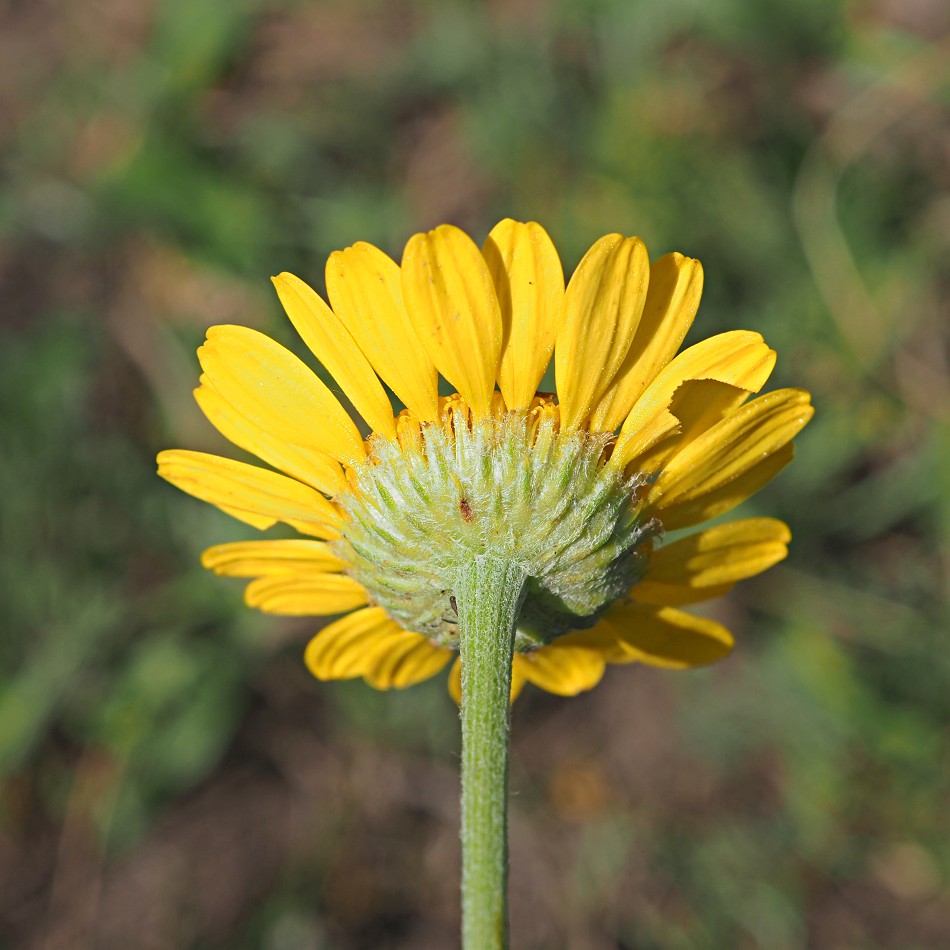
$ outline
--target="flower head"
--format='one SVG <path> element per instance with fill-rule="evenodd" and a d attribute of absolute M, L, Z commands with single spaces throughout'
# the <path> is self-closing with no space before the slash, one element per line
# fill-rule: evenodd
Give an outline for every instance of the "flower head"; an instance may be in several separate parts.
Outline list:
<path fill-rule="evenodd" d="M 642 241 L 613 234 L 596 241 L 565 286 L 557 251 L 541 226 L 504 220 L 493 229 L 481 250 L 456 227 L 446 225 L 409 239 L 400 265 L 364 242 L 331 255 L 325 276 L 330 304 L 290 273 L 273 280 L 294 327 L 362 420 L 361 427 L 315 373 L 285 348 L 253 329 L 213 326 L 198 353 L 203 372 L 195 398 L 215 428 L 273 469 L 189 451 L 161 452 L 158 472 L 172 483 L 260 530 L 283 521 L 304 538 L 226 543 L 205 551 L 202 563 L 219 574 L 250 578 L 246 603 L 275 615 L 344 615 L 321 630 L 307 646 L 306 663 L 320 679 L 362 677 L 376 688 L 405 687 L 441 671 L 457 653 L 458 615 L 453 589 L 461 565 L 484 553 L 519 563 L 528 577 L 516 630 L 512 693 L 528 682 L 566 696 L 596 685 L 607 663 L 640 662 L 677 669 L 713 662 L 730 652 L 733 638 L 722 625 L 678 608 L 725 593 L 737 581 L 765 570 L 785 556 L 790 532 L 779 520 L 757 517 L 719 525 L 663 545 L 664 532 L 697 524 L 730 510 L 765 484 L 792 458 L 792 439 L 813 414 L 807 392 L 788 388 L 754 398 L 771 374 L 776 355 L 754 331 L 727 331 L 677 353 L 698 309 L 703 280 L 700 263 L 674 252 L 650 263 Z M 537 392 L 553 355 L 556 393 Z M 448 684 L 458 697 L 458 662 Z M 456 392 L 439 396 L 439 376 Z M 396 415 L 386 386 L 403 405 Z"/>

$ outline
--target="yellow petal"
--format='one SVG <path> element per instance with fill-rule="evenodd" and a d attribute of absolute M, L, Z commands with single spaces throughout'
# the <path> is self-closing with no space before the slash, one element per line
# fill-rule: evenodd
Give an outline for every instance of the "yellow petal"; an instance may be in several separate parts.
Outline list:
<path fill-rule="evenodd" d="M 668 462 L 646 497 L 647 506 L 661 512 L 666 508 L 713 492 L 736 479 L 789 442 L 813 416 L 809 394 L 803 390 L 787 389 L 772 392 L 741 407 L 685 446 Z"/>
<path fill-rule="evenodd" d="M 567 287 L 555 349 L 555 373 L 562 428 L 571 429 L 582 426 L 620 369 L 632 343 L 645 303 L 649 278 L 649 259 L 643 243 L 637 238 L 624 238 L 617 233 L 602 238 L 592 246 L 578 266 Z"/>
<path fill-rule="evenodd" d="M 525 684 L 521 654 L 515 653 L 512 665 L 512 675 L 510 693 L 510 703 L 514 702 L 520 694 Z M 447 687 L 450 694 L 457 704 L 461 706 L 461 658 L 456 658 L 448 677 Z"/>
<path fill-rule="evenodd" d="M 530 653 L 518 654 L 520 670 L 525 680 L 549 692 L 563 696 L 572 696 L 592 688 L 599 682 L 604 673 L 605 661 L 600 651 L 572 645 L 562 645 L 556 642 Z"/>
<path fill-rule="evenodd" d="M 494 286 L 486 262 L 478 248 L 464 232 L 450 225 L 442 225 L 433 231 L 415 235 L 407 242 L 402 263 L 402 285 L 407 308 L 413 313 L 422 342 L 440 373 L 453 385 L 471 408 L 476 418 L 488 416 L 502 347 L 502 321 Z"/>
<path fill-rule="evenodd" d="M 681 440 L 684 444 L 719 422 L 745 402 L 752 393 L 748 390 L 728 383 L 713 379 L 688 379 L 675 391 L 669 410 L 681 423 Z"/>
<path fill-rule="evenodd" d="M 263 516 L 233 508 L 226 505 L 220 504 L 216 506 L 223 512 L 234 518 L 261 530 L 265 530 L 277 523 L 277 519 Z"/>
<path fill-rule="evenodd" d="M 245 603 L 266 613 L 291 616 L 318 616 L 342 613 L 366 605 L 368 598 L 367 592 L 356 580 L 339 573 L 315 573 L 306 575 L 294 574 L 276 574 L 260 577 L 248 584 L 245 591 Z"/>
<path fill-rule="evenodd" d="M 311 532 L 328 539 L 340 537 L 338 529 L 342 522 L 338 510 L 317 491 L 285 476 L 247 464 L 203 453 L 181 450 L 168 450 L 158 455 L 158 474 L 182 490 L 231 513 L 246 512 L 258 518 L 310 526 Z"/>
<path fill-rule="evenodd" d="M 391 634 L 374 652 L 372 658 L 368 660 L 363 675 L 368 684 L 379 690 L 394 688 L 402 689 L 434 676 L 446 666 L 454 655 L 454 651 L 436 645 L 420 634 L 407 631 Z"/>
<path fill-rule="evenodd" d="M 298 539 L 235 542 L 216 545 L 204 551 L 200 560 L 204 567 L 221 576 L 242 577 L 254 577 L 279 574 L 306 574 L 341 571 L 347 566 L 345 562 L 332 553 L 329 546 L 323 542 Z"/>
<path fill-rule="evenodd" d="M 791 534 L 783 522 L 769 518 L 752 518 L 716 526 L 664 546 L 650 555 L 648 568 L 644 577 L 629 593 L 640 602 L 662 605 L 676 605 L 696 602 L 723 594 L 736 582 L 762 572 L 785 558 Z"/>
<path fill-rule="evenodd" d="M 651 265 L 648 290 L 643 312 L 630 348 L 615 378 L 592 414 L 590 429 L 601 431 L 613 431 L 623 423 L 635 403 L 664 366 L 673 358 L 692 323 L 699 305 L 703 286 L 703 271 L 700 262 L 677 253 L 662 256 Z"/>
<path fill-rule="evenodd" d="M 249 328 L 225 325 L 209 328 L 206 342 L 198 351 L 199 359 L 211 386 L 240 413 L 256 426 L 265 430 L 277 438 L 299 446 L 325 452 L 342 461 L 352 463 L 366 457 L 363 442 L 355 425 L 332 393 L 308 367 L 288 350 L 266 336 Z"/>
<path fill-rule="evenodd" d="M 678 354 L 657 376 L 634 405 L 622 428 L 622 433 L 634 432 L 644 427 L 658 414 L 669 407 L 674 394 L 687 379 L 713 379 L 752 393 L 758 392 L 767 380 L 775 363 L 775 354 L 764 342 L 760 334 L 749 331 L 729 331 L 704 340 Z"/>
<path fill-rule="evenodd" d="M 303 281 L 289 273 L 285 272 L 272 279 L 284 309 L 304 342 L 341 388 L 355 408 L 373 431 L 391 439 L 395 437 L 392 405 L 369 362 L 348 329 L 317 293 Z"/>
<path fill-rule="evenodd" d="M 512 670 L 512 675 L 510 691 L 510 702 L 513 703 L 521 693 L 525 685 L 526 681 L 524 673 L 522 654 L 515 653 L 513 657 Z"/>
<path fill-rule="evenodd" d="M 649 665 L 674 669 L 680 669 L 711 664 L 727 656 L 731 651 L 734 641 L 728 630 L 720 624 L 707 618 L 697 617 L 671 607 L 658 607 L 633 603 L 628 603 L 612 608 L 596 627 L 586 632 L 592 641 L 603 643 L 608 663 L 640 662 Z"/>
<path fill-rule="evenodd" d="M 670 411 L 663 409 L 642 427 L 627 433 L 621 433 L 616 443 L 608 464 L 624 469 L 629 466 L 637 471 L 651 471 L 644 460 L 644 456 L 659 444 L 663 443 L 681 431 L 681 423 Z"/>
<path fill-rule="evenodd" d="M 334 252 L 329 258 L 326 269 L 327 291 L 334 310 L 344 322 L 379 375 L 417 418 L 426 421 L 438 420 L 437 372 L 404 306 L 399 266 L 383 252 L 369 244 L 360 242 L 342 251 Z"/>
<path fill-rule="evenodd" d="M 331 496 L 345 490 L 348 486 L 339 463 L 324 452 L 302 447 L 278 438 L 266 430 L 252 423 L 242 415 L 210 385 L 206 377 L 202 376 L 202 385 L 194 391 L 195 398 L 204 414 L 220 433 L 231 442 L 285 473 Z"/>
<path fill-rule="evenodd" d="M 382 607 L 365 607 L 331 623 L 317 634 L 308 644 L 304 657 L 306 664 L 314 676 L 322 680 L 354 678 L 363 674 L 367 658 L 381 639 L 401 629 L 386 613 Z"/>
<path fill-rule="evenodd" d="M 647 431 L 660 422 L 672 417 L 678 421 L 675 437 L 654 440 L 650 448 L 639 453 L 637 463 L 642 471 L 659 472 L 677 452 L 681 451 L 684 446 L 730 414 L 748 399 L 750 392 L 713 379 L 691 379 L 685 381 L 675 392 L 668 410 L 664 410 L 647 427 Z"/>
<path fill-rule="evenodd" d="M 733 480 L 705 494 L 665 507 L 662 513 L 662 522 L 665 530 L 674 530 L 690 526 L 716 517 L 728 511 L 757 492 L 776 476 L 794 457 L 794 445 L 789 442 Z"/>
<path fill-rule="evenodd" d="M 482 249 L 496 290 L 503 323 L 503 346 L 498 375 L 499 387 L 509 410 L 524 409 L 530 406 L 553 352 L 564 292 L 563 270 L 556 250 L 550 238 L 541 226 L 534 222 L 522 223 L 507 218 L 493 228 Z"/>
<path fill-rule="evenodd" d="M 454 662 L 448 676 L 447 685 L 448 690 L 451 696 L 455 701 L 457 705 L 461 706 L 461 660 L 457 657 Z"/>
<path fill-rule="evenodd" d="M 335 540 L 341 536 L 340 531 L 336 528 L 331 529 L 326 527 L 319 523 L 300 521 L 293 519 L 287 519 L 286 524 L 301 534 L 322 539 Z"/>
<path fill-rule="evenodd" d="M 629 593 L 637 602 L 662 606 L 682 606 L 719 598 L 728 594 L 734 587 L 735 583 L 727 583 L 702 587 L 691 587 L 687 585 L 674 586 L 643 581 L 636 587 L 642 587 L 642 591 L 635 589 Z"/>

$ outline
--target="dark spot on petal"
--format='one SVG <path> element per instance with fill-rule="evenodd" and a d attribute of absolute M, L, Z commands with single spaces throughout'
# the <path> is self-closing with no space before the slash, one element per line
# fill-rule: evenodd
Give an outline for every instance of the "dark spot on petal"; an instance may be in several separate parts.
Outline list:
<path fill-rule="evenodd" d="M 470 523 L 473 519 L 473 513 L 469 502 L 464 498 L 462 498 L 459 505 L 461 514 L 466 523 Z"/>

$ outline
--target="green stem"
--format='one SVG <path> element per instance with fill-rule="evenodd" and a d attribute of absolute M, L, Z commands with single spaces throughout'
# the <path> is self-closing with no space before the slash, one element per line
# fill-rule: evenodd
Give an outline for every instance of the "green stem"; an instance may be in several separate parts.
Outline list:
<path fill-rule="evenodd" d="M 477 557 L 460 572 L 454 591 L 458 608 L 462 670 L 462 782 L 461 805 L 462 867 L 462 950 L 506 950 L 508 943 L 507 879 L 508 875 L 507 810 L 511 670 L 515 624 L 523 600 L 526 575 L 518 565 L 486 555 Z"/>

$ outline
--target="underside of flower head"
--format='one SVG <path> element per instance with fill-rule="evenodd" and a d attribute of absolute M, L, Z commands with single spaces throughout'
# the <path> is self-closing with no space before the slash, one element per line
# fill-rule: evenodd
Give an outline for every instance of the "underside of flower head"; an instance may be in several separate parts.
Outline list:
<path fill-rule="evenodd" d="M 318 678 L 363 677 L 377 688 L 404 687 L 434 674 L 456 656 L 457 622 L 453 580 L 466 560 L 484 553 L 519 563 L 529 579 L 517 627 L 513 693 L 527 681 L 567 696 L 596 684 L 607 663 L 642 662 L 677 668 L 712 662 L 729 652 L 733 639 L 721 625 L 678 608 L 722 593 L 784 557 L 789 536 L 783 523 L 762 517 L 723 524 L 661 546 L 662 534 L 721 515 L 766 484 L 791 458 L 791 440 L 812 415 L 807 393 L 789 388 L 757 397 L 776 358 L 757 333 L 732 330 L 676 353 L 696 313 L 703 281 L 698 262 L 674 253 L 650 263 L 640 239 L 608 234 L 585 255 L 565 289 L 558 253 L 541 226 L 505 220 L 494 228 L 482 249 L 451 225 L 410 239 L 400 266 L 371 245 L 357 244 L 331 256 L 325 273 L 330 305 L 292 274 L 274 278 L 280 299 L 301 337 L 362 419 L 359 425 L 311 368 L 265 335 L 238 326 L 213 327 L 199 353 L 203 373 L 196 397 L 207 418 L 228 438 L 272 467 L 268 469 L 194 452 L 162 452 L 159 472 L 175 485 L 261 530 L 281 521 L 305 537 L 220 545 L 206 552 L 203 563 L 220 574 L 250 578 L 247 603 L 271 613 L 344 616 L 325 627 L 307 647 L 307 663 Z M 553 354 L 556 394 L 537 393 Z M 439 397 L 439 376 L 457 391 L 453 397 Z M 387 387 L 406 409 L 395 412 Z M 449 685 L 457 691 L 457 663 Z"/>
<path fill-rule="evenodd" d="M 345 536 L 331 544 L 369 593 L 396 621 L 444 646 L 457 647 L 458 615 L 453 593 L 460 570 L 484 553 L 518 565 L 529 578 L 517 628 L 516 649 L 529 651 L 573 630 L 591 627 L 607 607 L 625 595 L 644 572 L 659 522 L 640 518 L 638 497 L 646 482 L 604 463 L 609 440 L 604 434 L 559 430 L 557 407 L 550 397 L 536 397 L 531 408 L 509 411 L 502 408 L 478 420 L 458 397 L 442 400 L 441 423 L 421 423 L 407 413 L 401 417 L 399 439 L 371 439 L 367 459 L 353 470 L 353 488 L 336 498 L 347 517 Z"/>

